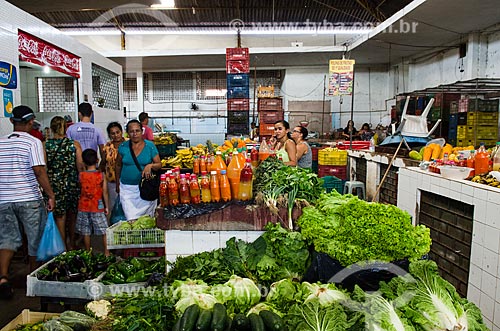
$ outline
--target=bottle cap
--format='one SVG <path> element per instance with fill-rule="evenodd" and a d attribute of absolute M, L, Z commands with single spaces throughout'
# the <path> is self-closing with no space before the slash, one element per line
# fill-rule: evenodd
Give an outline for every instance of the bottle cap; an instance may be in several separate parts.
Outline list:
<path fill-rule="evenodd" d="M 222 152 L 220 151 L 216 151 L 216 155 L 222 155 Z"/>
<path fill-rule="evenodd" d="M 203 171 L 201 172 L 202 176 L 207 175 L 207 171 Z"/>
<path fill-rule="evenodd" d="M 251 162 L 251 159 L 250 158 L 246 158 L 246 162 Z"/>
<path fill-rule="evenodd" d="M 160 180 L 165 180 L 167 176 L 166 174 L 161 174 L 160 176 Z"/>
<path fill-rule="evenodd" d="M 226 170 L 221 170 L 221 175 L 224 175 L 228 172 Z"/>
<path fill-rule="evenodd" d="M 214 170 L 209 173 L 212 175 L 216 175 L 217 173 L 218 172 Z"/>
<path fill-rule="evenodd" d="M 192 175 L 189 173 L 187 173 L 185 174 L 186 178 L 188 178 Z"/>
<path fill-rule="evenodd" d="M 205 156 L 203 155 L 200 157 L 203 159 L 205 159 Z"/>
<path fill-rule="evenodd" d="M 180 177 L 181 179 L 185 179 L 186 175 L 185 177 L 185 174 L 181 174 Z"/>

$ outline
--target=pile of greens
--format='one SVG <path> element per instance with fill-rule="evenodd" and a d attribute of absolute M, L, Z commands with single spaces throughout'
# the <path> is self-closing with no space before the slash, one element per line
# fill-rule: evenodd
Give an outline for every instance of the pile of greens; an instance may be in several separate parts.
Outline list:
<path fill-rule="evenodd" d="M 417 260 L 430 251 L 431 242 L 429 229 L 422 225 L 413 226 L 410 215 L 395 206 L 376 203 L 369 203 L 351 195 L 341 195 L 335 191 L 328 194 L 322 194 L 315 205 L 303 208 L 303 213 L 298 222 L 302 235 L 314 245 L 316 251 L 326 253 L 338 261 L 344 266 L 348 266 L 356 262 L 378 260 L 387 262 L 401 260 L 407 258 L 411 261 Z"/>
<path fill-rule="evenodd" d="M 168 283 L 178 280 L 194 279 L 201 280 L 209 284 L 216 284 L 226 282 L 233 274 L 250 279 L 260 284 L 271 284 L 274 280 L 283 278 L 300 279 L 310 264 L 310 258 L 306 240 L 302 237 L 301 233 L 287 230 L 279 224 L 267 223 L 266 232 L 252 243 L 248 243 L 232 238 L 227 241 L 225 248 L 178 258 L 173 265 L 166 278 Z"/>

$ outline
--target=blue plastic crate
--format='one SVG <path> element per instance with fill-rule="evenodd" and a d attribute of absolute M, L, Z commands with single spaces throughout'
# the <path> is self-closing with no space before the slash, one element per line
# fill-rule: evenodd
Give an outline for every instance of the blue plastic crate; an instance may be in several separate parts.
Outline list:
<path fill-rule="evenodd" d="M 236 87 L 228 88 L 227 91 L 227 97 L 228 99 L 241 98 L 249 98 L 249 90 L 248 86 L 245 87 L 241 86 L 240 87 Z"/>
<path fill-rule="evenodd" d="M 230 89 L 234 87 L 249 87 L 249 74 L 227 74 L 227 88 Z"/>

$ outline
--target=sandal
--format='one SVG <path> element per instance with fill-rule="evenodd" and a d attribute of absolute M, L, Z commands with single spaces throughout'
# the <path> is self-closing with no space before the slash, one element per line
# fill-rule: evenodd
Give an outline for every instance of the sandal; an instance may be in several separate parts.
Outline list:
<path fill-rule="evenodd" d="M 0 276 L 0 280 L 2 280 L 4 279 L 8 281 L 0 283 L 0 299 L 8 299 L 12 298 L 14 293 L 12 285 L 8 280 L 9 279 L 5 276 Z"/>

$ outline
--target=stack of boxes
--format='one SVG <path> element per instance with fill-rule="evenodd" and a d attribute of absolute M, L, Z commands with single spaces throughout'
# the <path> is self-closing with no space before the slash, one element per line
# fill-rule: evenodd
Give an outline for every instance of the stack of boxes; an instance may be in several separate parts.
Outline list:
<path fill-rule="evenodd" d="M 259 127 L 259 134 L 261 142 L 263 138 L 269 139 L 274 133 L 274 123 L 284 119 L 284 115 L 283 104 L 282 99 L 278 97 L 273 97 L 269 98 L 259 98 L 258 101 Z"/>
<path fill-rule="evenodd" d="M 478 146 L 481 142 L 488 146 L 494 146 L 498 138 L 499 100 L 493 100 L 473 99 L 463 98 L 457 103 L 458 113 L 450 115 L 450 128 L 452 120 L 457 122 L 456 131 L 449 130 L 449 139 L 450 143 L 456 141 L 456 146 L 462 147 L 469 146 Z"/>
<path fill-rule="evenodd" d="M 228 114 L 227 133 L 233 135 L 247 135 L 249 132 L 249 111 L 250 107 L 249 90 L 249 73 L 250 69 L 249 62 L 249 52 L 248 48 L 226 48 L 226 63 L 227 85 L 227 110 Z"/>

